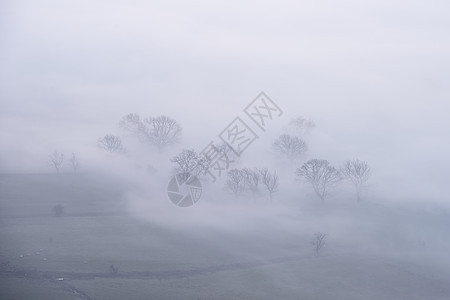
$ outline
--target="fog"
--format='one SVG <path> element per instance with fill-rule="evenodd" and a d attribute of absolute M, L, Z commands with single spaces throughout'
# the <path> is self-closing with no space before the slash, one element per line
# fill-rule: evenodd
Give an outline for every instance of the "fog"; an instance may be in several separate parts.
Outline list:
<path fill-rule="evenodd" d="M 95 289 L 80 277 L 59 286 L 61 292 L 70 290 L 85 299 L 103 299 L 141 288 L 142 294 L 131 294 L 131 299 L 294 299 L 402 299 L 450 299 L 450 291 L 445 286 L 450 269 L 447 263 L 450 241 L 448 236 L 450 199 L 448 193 L 450 106 L 450 38 L 450 4 L 446 1 L 243 1 L 5 1 L 0 2 L 0 202 L 1 218 L 0 253 L 4 266 L 0 270 L 6 280 L 18 280 L 17 270 L 38 269 L 31 288 L 18 281 L 0 283 L 5 299 L 29 299 L 27 295 L 15 293 L 25 285 L 38 298 L 57 298 L 56 294 L 38 294 L 34 288 L 42 278 L 66 277 L 69 272 L 98 275 Z M 226 186 L 226 170 L 215 182 L 201 175 L 202 194 L 197 204 L 180 208 L 170 201 L 167 190 L 170 179 L 177 173 L 171 160 L 185 148 L 200 152 L 212 141 L 220 141 L 218 136 L 237 116 L 243 119 L 259 136 L 229 168 L 268 168 L 279 175 L 279 189 L 270 200 L 266 192 L 241 192 L 236 198 Z M 357 159 L 369 163 L 371 174 L 358 204 L 352 184 L 343 181 L 331 188 L 323 205 L 310 184 L 294 173 L 311 159 L 325 159 L 338 169 L 345 160 Z M 214 279 L 209 290 L 201 292 L 195 285 L 199 275 L 190 275 L 175 289 L 185 296 L 171 291 L 172 279 L 157 283 L 156 279 L 141 279 L 154 288 L 153 294 L 128 277 L 138 271 L 167 272 L 188 268 L 202 272 L 202 268 L 263 260 L 265 267 L 231 268 L 237 282 L 226 277 Z M 132 112 L 144 117 L 169 116 L 183 127 L 178 141 L 160 150 L 118 126 L 123 117 Z M 293 163 L 274 150 L 273 142 L 283 133 L 293 133 L 289 122 L 298 116 L 313 121 L 316 126 L 300 136 L 309 148 Z M 245 115 L 244 109 L 263 91 L 283 112 L 273 117 L 263 132 Z M 64 262 L 46 266 L 34 261 L 21 261 L 16 255 L 42 247 Z M 363 284 L 355 294 L 346 294 L 346 284 L 356 289 L 358 276 L 366 276 L 365 266 L 380 278 L 395 278 L 396 283 Z M 110 154 L 99 148 L 98 140 L 108 134 L 119 136 L 128 153 Z M 315 256 L 310 240 L 317 231 L 328 234 L 322 256 Z M 274 260 L 300 255 L 307 265 L 285 264 L 270 267 Z M 53 152 L 63 153 L 65 159 L 58 174 L 48 160 Z M 87 243 L 83 250 L 55 238 L 68 232 L 74 232 L 73 243 Z M 414 274 L 414 278 L 380 267 L 376 260 Z M 65 213 L 59 218 L 52 215 L 52 206 L 63 204 Z M 83 257 L 93 269 L 77 267 L 74 257 Z M 67 160 L 75 153 L 80 167 L 75 173 Z M 120 267 L 118 273 L 102 277 L 111 263 Z M 272 289 L 255 292 L 267 278 Z M 346 283 L 338 283 L 336 272 L 349 275 Z M 316 287 L 304 274 L 323 279 Z M 171 251 L 171 247 L 186 247 L 185 254 Z M 72 257 L 54 246 L 71 248 Z M 34 240 L 28 226 L 39 228 Z M 138 253 L 132 263 L 125 256 L 130 253 Z M 123 232 L 114 223 L 125 222 Z M 50 239 L 55 240 L 51 246 L 41 246 Z M 124 286 L 110 290 L 108 284 Z M 105 251 L 104 257 L 90 254 Z M 345 269 L 351 265 L 362 269 Z"/>

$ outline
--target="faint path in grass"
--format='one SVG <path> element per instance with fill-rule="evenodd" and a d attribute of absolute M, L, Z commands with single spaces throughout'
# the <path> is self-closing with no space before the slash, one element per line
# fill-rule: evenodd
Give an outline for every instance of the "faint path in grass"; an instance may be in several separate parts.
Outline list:
<path fill-rule="evenodd" d="M 81 291 L 81 290 L 66 282 L 62 281 L 56 281 L 60 288 L 78 296 L 79 298 L 87 300 L 92 300 L 94 299 L 90 297 L 83 291 Z"/>
<path fill-rule="evenodd" d="M 70 284 L 70 280 L 93 280 L 97 278 L 110 279 L 150 279 L 167 280 L 214 274 L 222 272 L 243 270 L 279 264 L 304 261 L 314 259 L 314 255 L 298 255 L 294 256 L 288 256 L 263 260 L 257 260 L 189 269 L 183 269 L 152 272 L 148 271 L 140 272 L 120 272 L 114 275 L 106 272 L 102 273 L 67 272 L 47 271 L 41 271 L 34 269 L 19 269 L 13 266 L 0 267 L 0 278 L 27 278 L 52 282 L 61 288 L 75 295 L 81 299 L 92 300 L 86 293 Z M 394 269 L 399 276 L 403 274 L 414 278 L 420 282 L 425 283 L 444 296 L 450 294 L 450 289 L 443 278 L 431 276 L 410 268 L 408 265 L 400 264 L 395 264 L 391 261 L 381 257 L 350 255 L 321 255 L 319 261 L 325 260 L 325 265 L 330 262 L 329 258 L 338 263 L 338 267 L 344 264 L 358 264 L 360 260 L 373 263 Z M 353 258 L 346 262 L 346 258 Z"/>
<path fill-rule="evenodd" d="M 176 270 L 152 272 L 151 271 L 133 272 L 120 272 L 117 274 L 113 275 L 109 273 L 94 273 L 72 272 L 42 271 L 30 269 L 16 269 L 0 270 L 0 277 L 9 278 L 29 278 L 58 280 L 58 278 L 64 278 L 64 280 L 88 280 L 98 278 L 109 278 L 132 279 L 171 279 L 188 277 L 198 275 L 203 275 L 220 272 L 247 269 L 275 264 L 297 261 L 301 259 L 309 258 L 311 257 L 299 256 L 291 256 L 287 257 L 276 258 L 265 260 L 256 260 L 252 261 L 227 264 L 184 270 Z"/>
<path fill-rule="evenodd" d="M 42 214 L 44 213 L 36 214 L 24 214 L 18 215 L 20 214 L 10 215 L 1 215 L 0 219 L 19 219 L 38 218 L 61 219 L 71 217 L 100 217 L 121 216 L 119 217 L 125 216 L 129 216 L 129 213 L 125 212 L 95 212 L 91 213 L 85 212 L 87 213 L 64 213 L 64 215 L 60 217 L 56 217 L 50 214 Z"/>
<path fill-rule="evenodd" d="M 286 257 L 263 260 L 220 265 L 188 270 L 179 270 L 152 272 L 148 271 L 144 272 L 124 272 L 113 275 L 109 273 L 96 273 L 66 272 L 44 271 L 40 271 L 36 269 L 17 269 L 17 267 L 8 265 L 6 270 L 0 270 L 0 278 L 29 278 L 54 282 L 62 289 L 71 293 L 82 299 L 89 300 L 94 300 L 83 291 L 67 282 L 71 280 L 92 280 L 96 278 L 140 279 L 171 279 L 182 278 L 199 275 L 203 275 L 228 271 L 247 269 L 274 264 L 284 263 L 307 258 L 304 256 L 291 256 Z"/>

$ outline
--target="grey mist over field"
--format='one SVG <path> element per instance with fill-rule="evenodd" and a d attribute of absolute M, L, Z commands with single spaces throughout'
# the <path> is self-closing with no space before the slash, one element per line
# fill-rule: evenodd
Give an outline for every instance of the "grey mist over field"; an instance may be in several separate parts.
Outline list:
<path fill-rule="evenodd" d="M 196 1 L 18 1 L 0 2 L 0 299 L 450 299 L 448 284 L 450 272 L 450 201 L 448 192 L 450 107 L 450 37 L 450 4 L 446 1 Z M 206 161 L 199 153 L 213 141 L 219 147 L 220 134 L 238 116 L 258 136 L 238 158 L 226 147 L 220 148 L 235 159 L 215 182 L 197 168 L 188 168 L 200 179 L 202 195 L 196 204 L 181 208 L 170 201 L 167 190 L 170 179 L 181 169 L 173 160 L 193 149 L 195 167 Z M 263 131 L 243 111 L 262 91 L 283 111 L 266 118 Z M 337 180 L 315 187 L 306 178 L 306 167 L 325 162 Z M 344 170 L 346 160 L 349 167 L 368 165 L 367 180 L 362 181 L 359 194 Z M 163 140 L 153 126 L 162 120 L 172 120 L 183 129 L 173 139 Z M 285 141 L 295 141 L 296 151 L 280 152 Z M 265 187 L 274 181 L 273 194 Z"/>

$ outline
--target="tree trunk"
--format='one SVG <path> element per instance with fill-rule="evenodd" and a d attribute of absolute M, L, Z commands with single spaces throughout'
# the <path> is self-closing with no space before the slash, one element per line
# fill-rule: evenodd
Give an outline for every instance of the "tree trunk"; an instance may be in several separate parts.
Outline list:
<path fill-rule="evenodd" d="M 357 199 L 357 203 L 360 203 L 361 201 L 361 193 L 360 188 L 357 188 L 356 193 Z"/>

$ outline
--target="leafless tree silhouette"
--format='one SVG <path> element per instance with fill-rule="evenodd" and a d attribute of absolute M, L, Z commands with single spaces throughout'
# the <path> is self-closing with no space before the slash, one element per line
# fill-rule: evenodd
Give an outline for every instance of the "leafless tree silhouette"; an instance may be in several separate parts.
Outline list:
<path fill-rule="evenodd" d="M 254 197 L 256 193 L 257 193 L 261 177 L 261 176 L 257 170 L 255 170 L 248 168 L 243 168 L 241 171 L 244 177 L 244 180 L 246 188 L 251 192 Z"/>
<path fill-rule="evenodd" d="M 273 194 L 279 190 L 279 185 L 278 176 L 275 170 L 272 174 L 267 168 L 261 168 L 263 169 L 258 169 L 258 171 L 261 177 L 261 181 L 262 183 L 265 187 L 269 194 L 270 199 L 272 200 L 273 198 Z"/>
<path fill-rule="evenodd" d="M 196 176 L 200 175 L 202 171 L 204 171 L 207 166 L 206 157 L 201 155 L 197 154 L 195 150 L 187 149 L 183 149 L 181 153 L 175 156 L 171 160 L 171 162 L 176 163 L 176 167 L 174 169 L 174 173 L 189 173 Z"/>
<path fill-rule="evenodd" d="M 296 175 L 304 179 L 312 185 L 316 194 L 320 199 L 323 204 L 328 194 L 328 190 L 341 180 L 341 176 L 338 170 L 331 166 L 327 160 L 312 159 L 307 162 L 303 164 L 301 168 L 297 168 Z"/>
<path fill-rule="evenodd" d="M 314 237 L 311 243 L 314 247 L 314 248 L 316 255 L 319 255 L 320 250 L 322 249 L 325 244 L 325 238 L 327 235 L 327 234 L 319 232 L 318 232 L 314 234 Z"/>
<path fill-rule="evenodd" d="M 175 120 L 169 117 L 165 116 L 150 117 L 143 119 L 137 114 L 128 114 L 119 122 L 119 126 L 125 130 L 133 133 L 138 136 L 139 140 L 145 143 L 149 143 L 157 147 L 160 152 L 167 146 L 173 144 L 178 141 L 181 135 L 182 129 L 181 125 Z"/>
<path fill-rule="evenodd" d="M 119 270 L 118 267 L 116 267 L 112 264 L 109 269 L 110 270 L 110 274 L 114 276 L 117 275 Z"/>
<path fill-rule="evenodd" d="M 350 181 L 354 186 L 356 190 L 357 202 L 361 202 L 361 194 L 362 190 L 365 186 L 370 177 L 371 171 L 369 167 L 367 162 L 363 161 L 358 161 L 360 160 L 356 159 L 352 161 L 348 160 L 341 166 L 340 171 L 344 178 Z"/>
<path fill-rule="evenodd" d="M 97 143 L 97 145 L 99 148 L 104 150 L 111 154 L 117 153 L 118 154 L 122 154 L 126 153 L 126 150 L 122 144 L 122 140 L 118 136 L 112 135 L 105 135 L 104 137 L 99 139 Z"/>
<path fill-rule="evenodd" d="M 69 158 L 69 162 L 74 172 L 76 172 L 79 168 L 79 162 L 77 157 L 74 152 L 73 154 L 72 152 L 72 156 Z"/>
<path fill-rule="evenodd" d="M 300 157 L 307 152 L 307 145 L 305 141 L 297 136 L 286 134 L 282 134 L 277 138 L 273 144 L 273 147 L 279 152 L 289 159 L 292 162 Z"/>
<path fill-rule="evenodd" d="M 132 133 L 137 134 L 139 135 L 141 131 L 144 131 L 144 125 L 139 115 L 134 113 L 130 113 L 130 114 L 123 116 L 119 123 L 119 127 L 123 129 Z"/>
<path fill-rule="evenodd" d="M 245 187 L 245 178 L 243 173 L 242 170 L 241 170 L 234 168 L 235 169 L 230 169 L 227 173 L 227 179 L 225 183 L 225 187 L 229 189 L 229 190 L 233 192 L 235 199 L 242 192 L 244 191 Z"/>
<path fill-rule="evenodd" d="M 292 130 L 293 133 L 297 135 L 302 136 L 311 130 L 315 127 L 315 124 L 313 120 L 304 118 L 300 116 L 293 119 L 289 122 L 289 125 Z"/>
<path fill-rule="evenodd" d="M 49 157 L 49 162 L 55 169 L 58 174 L 60 170 L 60 168 L 61 166 L 64 161 L 64 154 L 57 152 L 59 151 L 54 151 Z"/>
<path fill-rule="evenodd" d="M 177 121 L 169 117 L 165 116 L 158 116 L 145 119 L 144 122 L 150 127 L 149 136 L 151 141 L 158 149 L 162 150 L 166 146 L 177 142 L 181 134 L 182 128 Z"/>

